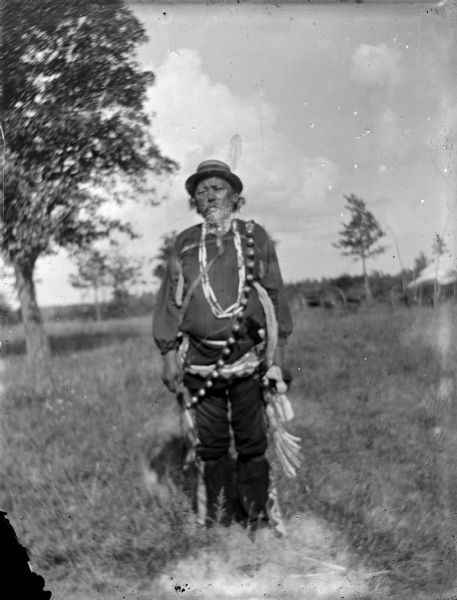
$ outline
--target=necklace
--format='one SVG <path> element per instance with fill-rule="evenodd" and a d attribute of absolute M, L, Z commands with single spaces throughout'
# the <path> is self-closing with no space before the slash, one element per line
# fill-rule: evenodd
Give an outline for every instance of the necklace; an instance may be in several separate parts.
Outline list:
<path fill-rule="evenodd" d="M 209 279 L 206 245 L 207 226 L 206 222 L 203 222 L 199 247 L 199 263 L 203 293 L 210 307 L 213 314 L 216 318 L 230 318 L 239 312 L 242 308 L 240 303 L 243 296 L 243 291 L 246 274 L 241 239 L 236 221 L 234 220 L 231 227 L 234 235 L 234 243 L 236 251 L 238 272 L 238 292 L 236 302 L 224 309 L 221 306 L 218 301 Z"/>

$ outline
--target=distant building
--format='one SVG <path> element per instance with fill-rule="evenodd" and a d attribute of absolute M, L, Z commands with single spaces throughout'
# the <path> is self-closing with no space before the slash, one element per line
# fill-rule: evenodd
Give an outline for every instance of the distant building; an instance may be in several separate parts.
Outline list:
<path fill-rule="evenodd" d="M 457 258 L 444 255 L 434 261 L 421 271 L 418 277 L 408 284 L 408 288 L 415 289 L 423 285 L 429 284 L 433 285 L 436 283 L 442 286 L 452 284 L 457 282 Z"/>
<path fill-rule="evenodd" d="M 454 303 L 457 299 L 457 258 L 444 255 L 435 260 L 420 272 L 419 276 L 408 284 L 408 289 L 414 293 L 415 300 L 421 303 L 427 303 L 434 304 L 439 300 L 453 299 Z"/>

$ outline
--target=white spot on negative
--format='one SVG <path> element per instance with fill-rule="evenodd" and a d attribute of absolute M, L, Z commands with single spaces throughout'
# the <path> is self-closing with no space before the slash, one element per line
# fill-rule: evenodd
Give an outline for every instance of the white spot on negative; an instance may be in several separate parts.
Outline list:
<path fill-rule="evenodd" d="M 359 166 L 356 162 L 354 165 L 354 169 L 358 169 L 358 165 Z"/>

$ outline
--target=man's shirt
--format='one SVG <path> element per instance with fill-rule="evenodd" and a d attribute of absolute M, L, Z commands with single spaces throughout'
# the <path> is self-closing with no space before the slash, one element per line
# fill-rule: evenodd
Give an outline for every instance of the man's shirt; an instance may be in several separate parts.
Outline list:
<path fill-rule="evenodd" d="M 155 308 L 153 330 L 155 340 L 162 354 L 179 347 L 181 333 L 189 337 L 188 362 L 195 364 L 210 364 L 220 357 L 221 348 L 211 342 L 224 341 L 232 334 L 233 318 L 216 318 L 204 295 L 201 278 L 201 266 L 199 262 L 199 247 L 202 228 L 201 224 L 189 228 L 179 234 L 158 295 Z M 284 343 L 292 329 L 291 316 L 283 295 L 283 283 L 273 243 L 263 228 L 254 223 L 253 231 L 255 255 L 254 277 L 266 290 L 272 301 L 278 323 L 279 344 Z M 209 281 L 219 304 L 224 309 L 238 300 L 239 276 L 233 229 L 231 229 L 220 238 L 219 247 L 216 234 L 206 234 L 206 246 Z M 265 316 L 255 288 L 252 287 L 243 315 L 237 340 L 228 362 L 235 361 L 260 341 L 259 330 L 266 330 Z M 246 264 L 247 236 L 245 221 L 237 220 L 244 260 Z"/>

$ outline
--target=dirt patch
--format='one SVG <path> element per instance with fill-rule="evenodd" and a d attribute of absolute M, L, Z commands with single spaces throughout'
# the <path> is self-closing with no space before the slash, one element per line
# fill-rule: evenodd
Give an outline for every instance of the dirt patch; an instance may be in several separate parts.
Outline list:
<path fill-rule="evenodd" d="M 55 600 L 109 600 L 125 599 L 134 600 L 170 600 L 178 597 L 204 600 L 208 599 L 255 600 L 305 599 L 310 600 L 364 599 L 381 597 L 381 573 L 375 573 L 358 557 L 353 554 L 343 536 L 332 530 L 328 524 L 311 513 L 299 513 L 287 523 L 287 538 L 277 538 L 270 529 L 259 532 L 255 541 L 251 541 L 241 527 L 234 526 L 229 529 L 218 529 L 215 533 L 220 539 L 216 550 L 203 549 L 195 555 L 175 563 L 168 564 L 158 578 L 149 584 L 115 581 L 101 575 L 93 584 L 48 583 L 48 588 L 52 589 Z"/>

